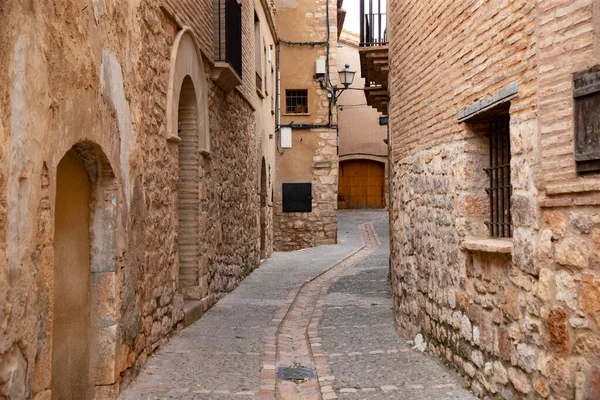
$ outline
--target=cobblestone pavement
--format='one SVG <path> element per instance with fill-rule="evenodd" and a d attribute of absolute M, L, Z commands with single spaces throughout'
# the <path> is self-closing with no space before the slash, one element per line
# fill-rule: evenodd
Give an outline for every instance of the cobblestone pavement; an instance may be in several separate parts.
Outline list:
<path fill-rule="evenodd" d="M 151 358 L 134 381 L 121 395 L 120 399 L 299 399 L 473 399 L 472 395 L 461 387 L 461 383 L 455 375 L 430 356 L 413 351 L 395 331 L 387 273 L 389 255 L 387 213 L 380 211 L 339 212 L 339 244 L 289 253 L 276 253 L 239 286 L 204 315 L 200 320 L 177 335 Z M 299 384 L 276 379 L 276 367 L 303 366 L 316 369 L 318 380 L 312 379 Z"/>

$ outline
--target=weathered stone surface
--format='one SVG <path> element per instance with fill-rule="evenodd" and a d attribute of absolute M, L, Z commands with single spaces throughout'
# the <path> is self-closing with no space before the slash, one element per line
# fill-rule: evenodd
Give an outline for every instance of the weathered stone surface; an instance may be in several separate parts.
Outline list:
<path fill-rule="evenodd" d="M 587 313 L 592 314 L 600 311 L 600 279 L 598 276 L 590 274 L 583 274 L 581 280 L 581 306 L 583 310 Z"/>
<path fill-rule="evenodd" d="M 528 227 L 532 225 L 533 219 L 533 209 L 530 198 L 526 196 L 518 194 L 512 197 L 512 212 L 513 222 L 516 226 L 523 227 Z"/>
<path fill-rule="evenodd" d="M 544 217 L 545 222 L 549 225 L 550 229 L 557 235 L 562 237 L 565 233 L 568 225 L 566 218 L 560 212 L 556 211 L 548 214 Z"/>
<path fill-rule="evenodd" d="M 549 334 L 549 342 L 560 351 L 568 351 L 570 346 L 570 339 L 566 313 L 561 308 L 555 308 L 550 311 L 547 321 L 547 327 Z"/>
<path fill-rule="evenodd" d="M 553 289 L 555 286 L 555 276 L 553 271 L 547 268 L 544 268 L 540 270 L 538 290 L 538 295 L 542 300 L 547 301 L 553 299 Z"/>
<path fill-rule="evenodd" d="M 570 217 L 570 228 L 574 233 L 581 234 L 585 234 L 589 233 L 590 229 L 589 223 L 589 219 L 588 215 L 579 213 L 572 213 Z"/>
<path fill-rule="evenodd" d="M 532 387 L 528 377 L 524 372 L 519 369 L 515 368 L 509 368 L 508 373 L 509 378 L 511 382 L 514 386 L 520 393 L 527 394 L 532 390 Z"/>
<path fill-rule="evenodd" d="M 550 390 L 548 383 L 546 378 L 542 376 L 539 377 L 534 379 L 533 382 L 533 386 L 535 390 L 538 394 L 544 398 L 548 397 Z"/>
<path fill-rule="evenodd" d="M 555 252 L 555 257 L 557 262 L 562 265 L 584 269 L 588 267 L 590 251 L 586 243 L 580 239 L 568 237 L 562 240 L 556 245 Z"/>
<path fill-rule="evenodd" d="M 14 345 L 6 352 L 0 355 L 0 397 L 10 400 L 24 400 L 28 398 L 27 373 L 27 363 L 19 346 Z"/>
<path fill-rule="evenodd" d="M 574 279 L 570 273 L 564 270 L 557 273 L 555 277 L 556 281 L 556 300 L 565 302 L 569 308 L 574 309 L 577 307 L 577 288 Z"/>
<path fill-rule="evenodd" d="M 583 334 L 574 339 L 573 349 L 573 353 L 576 354 L 586 356 L 593 356 L 597 357 L 600 356 L 600 336 L 596 334 Z"/>
<path fill-rule="evenodd" d="M 600 366 L 592 366 L 591 371 L 588 377 L 589 386 L 588 389 L 588 398 L 593 399 L 600 398 Z"/>
<path fill-rule="evenodd" d="M 495 382 L 502 384 L 507 384 L 508 382 L 508 373 L 504 366 L 501 362 L 497 361 L 495 361 L 493 365 L 493 378 Z"/>
<path fill-rule="evenodd" d="M 519 343 L 516 348 L 517 364 L 525 371 L 529 373 L 533 372 L 536 362 L 536 352 L 534 348 L 529 345 L 525 343 Z"/>

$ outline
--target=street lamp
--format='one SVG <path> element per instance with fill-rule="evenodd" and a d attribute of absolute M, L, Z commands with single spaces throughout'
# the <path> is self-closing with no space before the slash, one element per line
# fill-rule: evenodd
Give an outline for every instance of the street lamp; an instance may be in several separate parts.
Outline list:
<path fill-rule="evenodd" d="M 344 69 L 338 71 L 340 84 L 341 83 L 344 87 L 345 88 L 340 90 L 344 91 L 343 90 L 348 88 L 353 83 L 356 72 L 357 71 L 351 71 L 350 69 L 350 65 L 346 64 Z"/>
<path fill-rule="evenodd" d="M 344 69 L 338 71 L 339 77 L 339 81 L 343 87 L 339 88 L 336 86 L 331 85 L 324 71 L 324 64 L 323 67 L 323 72 L 318 71 L 315 77 L 323 90 L 327 90 L 329 98 L 333 98 L 333 104 L 337 103 L 337 98 L 347 89 L 352 85 L 356 72 L 351 70 L 350 69 L 350 65 L 346 64 Z"/>

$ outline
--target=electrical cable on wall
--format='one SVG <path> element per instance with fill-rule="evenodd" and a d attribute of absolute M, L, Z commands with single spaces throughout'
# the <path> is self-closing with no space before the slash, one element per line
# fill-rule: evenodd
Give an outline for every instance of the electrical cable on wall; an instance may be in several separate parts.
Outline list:
<path fill-rule="evenodd" d="M 330 0 L 326 0 L 326 30 L 327 34 L 326 41 L 289 41 L 282 39 L 278 39 L 277 46 L 278 68 L 279 70 L 280 54 L 280 45 L 282 44 L 292 46 L 310 46 L 314 47 L 319 46 L 326 46 L 326 74 L 325 79 L 330 88 L 332 85 L 330 79 L 330 45 L 331 32 L 329 18 L 329 10 Z M 332 110 L 335 94 L 331 95 L 328 89 L 328 124 L 293 124 L 281 125 L 281 120 L 277 121 L 276 132 L 279 132 L 282 126 L 289 127 L 293 129 L 313 129 L 324 128 L 337 129 L 337 124 L 333 124 L 333 112 Z M 278 112 L 281 108 L 281 92 L 278 95 Z M 282 154 L 284 152 L 278 150 Z"/>

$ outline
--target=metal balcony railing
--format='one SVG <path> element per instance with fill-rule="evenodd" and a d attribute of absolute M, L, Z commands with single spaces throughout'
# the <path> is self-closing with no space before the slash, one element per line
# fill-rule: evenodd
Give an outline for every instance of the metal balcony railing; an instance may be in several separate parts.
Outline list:
<path fill-rule="evenodd" d="M 360 0 L 360 14 L 361 18 L 360 25 L 360 41 L 359 45 L 362 47 L 379 46 L 387 44 L 387 25 L 386 0 Z"/>
<path fill-rule="evenodd" d="M 242 77 L 242 11 L 241 6 L 237 0 L 217 0 L 217 16 L 218 20 L 217 25 L 217 42 L 216 61 L 227 61 L 240 77 Z"/>

